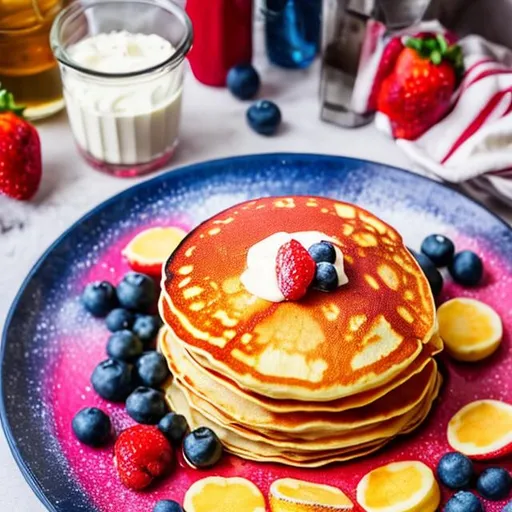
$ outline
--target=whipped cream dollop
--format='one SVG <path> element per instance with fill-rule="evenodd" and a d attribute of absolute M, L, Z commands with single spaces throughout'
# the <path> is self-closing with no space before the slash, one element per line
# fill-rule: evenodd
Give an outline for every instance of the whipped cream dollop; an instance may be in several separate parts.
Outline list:
<path fill-rule="evenodd" d="M 293 239 L 298 242 L 307 250 L 314 244 L 323 241 L 328 241 L 333 244 L 336 254 L 336 260 L 334 264 L 338 277 L 338 287 L 348 283 L 348 278 L 344 270 L 344 258 L 342 252 L 333 239 L 324 233 L 316 231 L 293 232 L 295 233 L 278 232 L 258 242 L 249 249 L 247 255 L 247 267 L 240 279 L 247 291 L 262 299 L 273 302 L 281 302 L 286 299 L 279 288 L 276 271 L 276 259 L 280 247 Z"/>

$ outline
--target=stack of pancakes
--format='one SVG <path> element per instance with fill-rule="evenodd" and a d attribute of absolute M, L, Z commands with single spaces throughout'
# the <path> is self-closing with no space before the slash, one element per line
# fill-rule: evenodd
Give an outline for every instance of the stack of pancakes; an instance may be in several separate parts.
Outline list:
<path fill-rule="evenodd" d="M 313 467 L 362 456 L 378 449 L 398 435 L 412 431 L 425 419 L 439 391 L 441 378 L 433 356 L 443 349 L 437 330 L 434 303 L 428 282 L 397 232 L 378 218 L 357 206 L 323 198 L 292 197 L 260 199 L 238 205 L 212 217 L 189 234 L 165 264 L 159 308 L 164 324 L 158 342 L 174 377 L 165 392 L 172 409 L 184 415 L 192 428 L 206 425 L 215 431 L 228 450 L 244 458 Z M 341 248 L 349 283 L 330 293 L 311 290 L 299 301 L 270 302 L 250 294 L 240 282 L 250 247 L 273 234 L 283 232 L 320 231 Z"/>

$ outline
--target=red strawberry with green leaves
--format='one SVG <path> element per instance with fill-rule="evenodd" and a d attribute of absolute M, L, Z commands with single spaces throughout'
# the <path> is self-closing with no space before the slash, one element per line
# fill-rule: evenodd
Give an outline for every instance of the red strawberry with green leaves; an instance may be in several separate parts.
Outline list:
<path fill-rule="evenodd" d="M 42 174 L 42 162 L 40 140 L 36 128 L 22 117 L 23 107 L 16 105 L 12 95 L 5 90 L 0 90 L 0 192 L 12 198 L 20 200 L 27 200 L 33 197 L 38 190 Z"/>
<path fill-rule="evenodd" d="M 451 107 L 451 100 L 463 70 L 462 51 L 459 45 L 449 45 L 443 35 L 438 34 L 434 36 L 427 35 L 420 37 L 409 38 L 395 63 L 392 73 L 383 81 L 378 96 L 377 107 L 379 111 L 387 115 L 390 120 L 394 137 L 411 140 L 416 139 L 446 115 Z"/>
<path fill-rule="evenodd" d="M 276 260 L 276 274 L 279 288 L 286 300 L 298 300 L 303 297 L 306 293 L 315 276 L 316 264 L 307 250 L 297 241 L 293 240 L 282 245 L 279 249 Z"/>

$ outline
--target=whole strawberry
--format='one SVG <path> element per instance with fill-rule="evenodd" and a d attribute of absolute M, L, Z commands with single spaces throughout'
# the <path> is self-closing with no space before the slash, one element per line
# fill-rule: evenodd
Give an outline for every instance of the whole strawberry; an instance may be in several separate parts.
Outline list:
<path fill-rule="evenodd" d="M 457 45 L 449 46 L 444 36 L 439 34 L 410 38 L 405 42 L 405 46 L 396 60 L 393 70 L 382 83 L 378 96 L 377 109 L 387 115 L 390 120 L 394 137 L 409 140 L 415 140 L 446 115 L 451 107 L 452 96 L 457 86 L 459 77 L 463 69 L 461 48 Z"/>
<path fill-rule="evenodd" d="M 307 250 L 297 241 L 292 239 L 291 241 L 281 246 L 278 252 L 276 260 L 276 274 L 279 288 L 286 300 L 297 300 L 303 297 L 307 291 L 314 278 L 316 266 L 315 262 Z"/>
<path fill-rule="evenodd" d="M 115 455 L 114 462 L 121 482 L 127 487 L 134 490 L 140 490 L 147 487 L 157 478 L 168 472 L 173 458 L 172 447 L 167 439 L 156 426 L 144 425 L 136 425 L 121 432 L 115 444 Z"/>
<path fill-rule="evenodd" d="M 22 117 L 23 108 L 18 106 L 14 103 L 13 96 L 5 90 L 0 90 L 0 193 L 19 200 L 27 200 L 33 197 L 38 190 L 42 174 L 42 163 L 40 141 L 39 136 L 35 128 Z"/>

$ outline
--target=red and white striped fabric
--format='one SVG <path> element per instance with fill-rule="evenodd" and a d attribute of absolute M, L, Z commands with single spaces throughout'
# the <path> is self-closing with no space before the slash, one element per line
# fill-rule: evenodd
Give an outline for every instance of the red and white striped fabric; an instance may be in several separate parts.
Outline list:
<path fill-rule="evenodd" d="M 477 36 L 469 36 L 459 41 L 463 51 L 466 71 L 460 87 L 455 95 L 453 108 L 447 116 L 415 141 L 397 139 L 396 143 L 415 162 L 424 169 L 449 182 L 460 183 L 470 181 L 497 195 L 512 200 L 512 51 L 489 42 Z M 391 133 L 388 120 L 383 114 L 377 114 L 375 123 L 379 129 Z M 373 80 L 365 80 L 366 84 L 360 82 L 359 98 L 368 97 Z M 442 28 L 429 22 L 408 32 L 429 31 Z M 366 69 L 376 69 L 380 57 L 377 51 L 372 59 L 377 60 Z"/>

